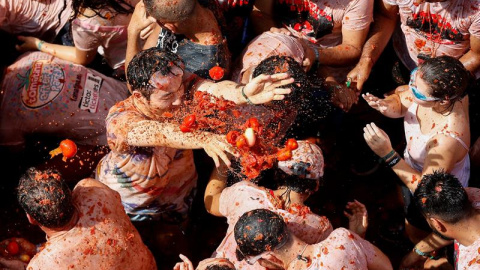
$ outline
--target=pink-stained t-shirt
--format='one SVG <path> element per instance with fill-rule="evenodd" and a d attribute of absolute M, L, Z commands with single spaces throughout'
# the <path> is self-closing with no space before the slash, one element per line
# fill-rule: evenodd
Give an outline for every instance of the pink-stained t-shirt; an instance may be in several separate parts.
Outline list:
<path fill-rule="evenodd" d="M 71 229 L 48 238 L 44 248 L 32 258 L 27 268 L 28 270 L 45 269 L 131 269 L 146 270 L 157 269 L 155 261 L 151 253 L 143 243 L 139 234 L 123 210 L 119 194 L 93 179 L 84 179 L 77 184 L 72 193 L 72 198 L 78 213 L 78 221 Z"/>
<path fill-rule="evenodd" d="M 314 43 L 321 48 L 331 48 L 342 44 L 342 30 L 357 31 L 367 29 L 373 20 L 373 0 L 341 0 L 325 1 L 319 0 L 309 1 L 305 1 L 305 6 L 299 5 L 296 0 L 276 0 L 274 7 L 275 16 L 278 17 L 283 24 L 289 26 L 294 35 L 298 37 L 302 37 Z M 354 67 L 349 65 L 344 67 L 322 66 L 319 75 L 323 77 L 330 76 L 340 83 L 345 81 L 347 73 Z"/>
<path fill-rule="evenodd" d="M 464 246 L 460 244 L 456 241 L 454 242 L 455 250 L 455 262 L 456 266 L 455 269 L 460 270 L 476 270 L 480 269 L 480 238 L 473 243 L 469 246 Z M 467 187 L 465 189 L 473 207 L 478 210 L 480 207 L 480 189 Z"/>
<path fill-rule="evenodd" d="M 304 270 L 324 269 L 327 270 L 335 270 L 339 269 L 346 270 L 368 270 L 368 264 L 374 262 L 376 259 L 376 253 L 374 247 L 371 243 L 352 232 L 344 228 L 337 228 L 323 241 L 315 245 L 310 266 Z"/>
<path fill-rule="evenodd" d="M 421 63 L 422 59 L 444 55 L 448 55 L 455 58 L 459 58 L 469 51 L 470 47 L 470 36 L 480 38 L 480 0 L 452 0 L 440 2 L 424 2 L 417 4 L 415 0 L 383 0 L 386 4 L 398 6 L 401 23 L 401 31 L 397 30 L 393 37 L 394 45 L 397 54 L 407 68 L 411 70 Z M 476 71 L 476 77 L 480 77 L 480 71 Z"/>
<path fill-rule="evenodd" d="M 295 37 L 278 33 L 264 32 L 251 41 L 244 50 L 235 65 L 232 72 L 232 80 L 238 83 L 240 83 L 244 72 L 250 68 L 254 68 L 262 61 L 271 56 L 278 55 L 291 57 L 300 64 L 302 64 L 304 57 L 304 50 L 299 40 Z"/>
<path fill-rule="evenodd" d="M 455 123 L 448 122 L 441 131 L 436 132 L 432 132 L 428 134 L 423 134 L 420 127 L 420 123 L 418 121 L 417 115 L 418 103 L 413 102 L 406 113 L 404 119 L 404 124 L 405 136 L 407 140 L 407 145 L 404 152 L 404 159 L 410 166 L 418 172 L 423 172 L 423 169 L 427 155 L 427 145 L 434 136 L 441 134 L 449 136 L 458 141 L 460 145 L 468 151 L 468 146 L 464 143 L 457 132 L 451 131 L 449 127 L 453 127 Z M 456 177 L 464 187 L 468 186 L 470 175 L 470 160 L 467 152 L 462 160 L 461 160 L 455 164 L 450 173 Z"/>
<path fill-rule="evenodd" d="M 104 18 L 98 15 L 91 17 L 85 17 L 81 16 L 72 21 L 72 33 L 74 42 L 77 49 L 85 51 L 98 50 L 101 55 L 103 55 L 109 66 L 116 69 L 122 66 L 125 62 L 127 43 L 127 28 L 130 20 L 131 14 L 117 14 L 108 10 L 103 10 L 99 12 Z"/>
<path fill-rule="evenodd" d="M 1 85 L 0 102 L 0 145 L 7 146 L 20 145 L 24 143 L 26 135 L 39 133 L 54 136 L 60 138 L 68 138 L 80 144 L 89 145 L 107 145 L 105 123 L 105 119 L 111 106 L 124 99 L 128 96 L 128 90 L 125 84 L 91 69 L 63 60 L 42 52 L 29 52 L 20 56 L 17 61 L 7 68 L 4 80 Z"/>
<path fill-rule="evenodd" d="M 215 252 L 214 257 L 221 258 L 227 258 L 235 265 L 237 269 L 265 269 L 257 263 L 253 265 L 249 265 L 244 261 L 240 262 L 236 260 L 235 252 L 237 244 L 234 238 L 233 230 L 236 222 L 240 216 L 249 211 L 256 209 L 268 209 L 282 216 L 291 232 L 307 243 L 312 244 L 317 243 L 325 239 L 333 230 L 330 222 L 326 217 L 317 215 L 311 212 L 308 207 L 294 204 L 287 210 L 281 209 L 281 202 L 274 196 L 272 191 L 258 186 L 248 181 L 242 181 L 225 189 L 221 194 L 219 203 L 220 207 L 219 212 L 227 218 L 228 227 L 226 236 Z"/>
<path fill-rule="evenodd" d="M 160 217 L 164 219 L 170 219 L 170 214 L 178 213 L 185 217 L 191 204 L 189 200 L 196 185 L 197 175 L 192 150 L 184 150 L 165 147 L 130 147 L 127 142 L 127 135 L 140 121 L 151 120 L 137 109 L 135 102 L 135 94 L 112 107 L 106 120 L 107 136 L 108 144 L 111 150 L 100 162 L 97 167 L 97 179 L 119 193 L 126 211 L 130 215 L 148 216 L 154 218 Z"/>
<path fill-rule="evenodd" d="M 14 35 L 23 35 L 34 36 L 42 39 L 51 42 L 68 21 L 72 13 L 71 0 L 0 0 L 0 29 L 5 31 Z"/>

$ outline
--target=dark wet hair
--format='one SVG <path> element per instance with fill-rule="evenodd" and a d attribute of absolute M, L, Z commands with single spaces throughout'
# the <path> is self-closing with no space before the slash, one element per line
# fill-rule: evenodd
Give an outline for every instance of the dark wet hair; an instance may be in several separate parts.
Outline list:
<path fill-rule="evenodd" d="M 234 236 L 237 243 L 237 250 L 236 254 L 239 261 L 243 260 L 245 256 L 255 256 L 267 251 L 271 251 L 287 242 L 288 238 L 288 232 L 287 227 L 281 216 L 271 211 L 264 209 L 257 209 L 245 213 L 239 218 L 234 228 Z"/>
<path fill-rule="evenodd" d="M 454 224 L 459 221 L 467 217 L 471 214 L 473 209 L 466 192 L 456 177 L 443 171 L 434 171 L 433 173 L 424 175 L 414 194 L 414 201 L 425 217 L 437 217 L 448 223 Z"/>
<path fill-rule="evenodd" d="M 206 267 L 206 270 L 234 270 L 236 269 L 227 265 L 221 265 L 213 264 L 215 265 L 210 265 Z"/>
<path fill-rule="evenodd" d="M 299 193 L 307 193 L 314 192 L 319 184 L 320 183 L 320 179 L 303 178 L 299 176 L 295 175 L 290 175 L 278 168 L 275 171 L 275 180 L 277 181 L 278 187 L 286 187 L 289 189 Z"/>
<path fill-rule="evenodd" d="M 17 190 L 17 198 L 24 211 L 37 221 L 41 225 L 50 228 L 59 228 L 67 224 L 71 219 L 74 213 L 74 207 L 71 192 L 66 183 L 58 172 L 50 169 L 42 171 L 35 168 L 29 168 L 23 176 L 21 176 Z"/>
<path fill-rule="evenodd" d="M 153 88 L 148 84 L 151 77 L 155 72 L 160 71 L 162 75 L 166 75 L 171 72 L 171 69 L 174 65 L 183 70 L 183 60 L 177 55 L 171 52 L 162 50 L 156 47 L 154 47 L 144 50 L 136 54 L 129 64 L 127 70 L 127 80 L 132 89 L 141 92 L 149 101 Z"/>
<path fill-rule="evenodd" d="M 255 68 L 253 72 L 253 77 L 256 77 L 262 74 L 272 75 L 274 74 L 287 72 L 294 78 L 294 82 L 290 84 L 282 87 L 292 89 L 292 93 L 286 96 L 285 100 L 279 101 L 274 101 L 275 103 L 280 104 L 284 104 L 289 107 L 292 106 L 300 106 L 304 101 L 305 96 L 308 92 L 311 85 L 306 74 L 301 65 L 292 58 L 287 56 L 274 55 L 267 58 L 260 62 Z"/>
<path fill-rule="evenodd" d="M 72 19 L 75 19 L 80 14 L 82 10 L 88 8 L 94 11 L 96 15 L 101 16 L 99 17 L 106 18 L 98 12 L 103 9 L 110 9 L 114 11 L 118 14 L 128 14 L 133 13 L 134 7 L 127 2 L 123 0 L 72 0 L 72 7 L 74 14 Z"/>
<path fill-rule="evenodd" d="M 178 0 L 174 1 L 168 0 L 144 0 L 144 2 L 147 13 L 158 21 L 179 22 L 183 21 L 190 17 L 193 12 L 195 7 L 197 3 L 197 0 Z"/>
<path fill-rule="evenodd" d="M 433 97 L 451 101 L 451 105 L 448 110 L 452 109 L 455 102 L 461 100 L 467 93 L 467 89 L 473 81 L 472 75 L 458 59 L 448 56 L 441 56 L 433 58 L 429 58 L 419 66 L 418 70 L 422 79 L 423 79 L 430 88 L 430 95 Z"/>

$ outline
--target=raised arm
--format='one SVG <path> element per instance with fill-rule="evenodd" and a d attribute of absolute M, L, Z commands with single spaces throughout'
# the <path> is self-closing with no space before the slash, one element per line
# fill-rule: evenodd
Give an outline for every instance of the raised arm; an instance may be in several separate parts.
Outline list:
<path fill-rule="evenodd" d="M 265 75 L 263 74 L 258 76 L 245 85 L 241 85 L 231 81 L 222 81 L 217 83 L 207 80 L 199 80 L 193 87 L 192 91 L 204 91 L 214 96 L 223 98 L 234 102 L 237 104 L 253 103 L 251 104 L 261 104 L 269 102 L 273 100 L 282 100 L 284 96 L 290 93 L 290 89 L 286 88 L 278 88 L 294 82 L 294 79 L 290 77 L 287 73 L 279 73 L 272 75 Z"/>
<path fill-rule="evenodd" d="M 213 170 L 206 188 L 204 196 L 204 201 L 206 210 L 211 214 L 219 217 L 223 217 L 219 210 L 220 206 L 219 204 L 220 198 L 222 191 L 226 188 L 227 174 L 227 169 L 225 166 L 221 166 Z"/>
<path fill-rule="evenodd" d="M 460 58 L 460 60 L 463 64 L 467 70 L 468 70 L 474 74 L 478 69 L 480 66 L 480 39 L 472 35 L 470 35 L 470 50 L 464 55 Z"/>
<path fill-rule="evenodd" d="M 352 81 L 357 82 L 357 88 L 361 91 L 365 81 L 367 80 L 370 74 L 371 70 L 383 51 L 391 37 L 395 29 L 398 19 L 398 6 L 394 6 L 387 4 L 381 0 L 375 0 L 376 6 L 374 20 L 366 42 L 363 47 L 360 59 L 356 67 L 346 76 L 352 78 Z"/>
<path fill-rule="evenodd" d="M 16 49 L 21 52 L 28 51 L 36 51 L 36 50 L 47 53 L 62 59 L 78 64 L 83 65 L 87 65 L 91 63 L 95 57 L 97 52 L 97 48 L 88 51 L 80 50 L 77 47 L 67 46 L 45 42 L 35 37 L 19 36 L 18 35 L 18 39 L 24 43 L 16 45 Z"/>
<path fill-rule="evenodd" d="M 143 1 L 140 1 L 135 7 L 134 13 L 132 15 L 130 22 L 128 26 L 128 33 L 127 48 L 125 62 L 125 70 L 127 70 L 129 64 L 132 59 L 136 54 L 142 50 L 142 46 L 144 46 L 144 40 L 147 39 L 149 40 L 158 37 L 158 33 L 156 20 L 154 18 L 147 15 Z"/>
<path fill-rule="evenodd" d="M 439 134 L 431 138 L 426 147 L 427 152 L 422 172 L 417 171 L 396 154 L 392 156 L 390 154 L 394 151 L 391 145 L 390 140 L 387 134 L 373 123 L 370 123 L 364 129 L 364 138 L 369 146 L 380 158 L 384 158 L 387 164 L 396 159 L 399 162 L 393 162 L 391 168 L 396 173 L 399 178 L 409 189 L 413 193 L 421 179 L 422 175 L 431 173 L 435 170 L 443 169 L 447 172 L 451 172 L 455 164 L 465 156 L 467 150 L 460 146 L 457 140 L 449 136 L 443 134 Z"/>
<path fill-rule="evenodd" d="M 187 132 L 185 133 L 180 131 L 179 126 L 171 123 L 163 123 L 156 121 L 148 120 L 144 120 L 133 126 L 133 128 L 127 133 L 127 143 L 131 146 L 150 147 L 161 146 L 179 149 L 199 149 L 203 148 L 208 155 L 213 158 L 216 166 L 220 167 L 220 159 L 228 166 L 230 166 L 230 161 L 225 152 L 235 155 L 235 151 L 226 140 L 224 136 L 215 134 L 208 132 L 199 131 Z"/>
<path fill-rule="evenodd" d="M 384 115 L 391 118 L 397 118 L 404 117 L 409 107 L 412 103 L 412 94 L 408 90 L 408 86 L 401 86 L 396 89 L 394 93 L 390 95 L 383 99 L 377 97 L 369 93 L 363 94 L 362 96 L 367 102 L 369 106 L 378 111 Z"/>

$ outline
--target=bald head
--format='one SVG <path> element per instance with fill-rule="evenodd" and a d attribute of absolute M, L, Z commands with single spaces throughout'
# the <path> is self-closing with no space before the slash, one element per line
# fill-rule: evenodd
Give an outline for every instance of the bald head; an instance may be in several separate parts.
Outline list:
<path fill-rule="evenodd" d="M 186 19 L 193 13 L 197 0 L 144 0 L 145 7 L 149 15 L 156 19 L 157 21 L 178 22 L 184 21 Z"/>

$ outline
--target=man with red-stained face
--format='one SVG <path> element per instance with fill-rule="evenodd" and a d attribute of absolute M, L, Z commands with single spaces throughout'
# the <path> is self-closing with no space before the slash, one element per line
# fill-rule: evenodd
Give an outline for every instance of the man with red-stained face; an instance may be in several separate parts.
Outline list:
<path fill-rule="evenodd" d="M 389 260 L 380 250 L 354 233 L 342 228 L 334 230 L 328 238 L 317 244 L 311 245 L 307 244 L 288 231 L 282 217 L 266 209 L 256 209 L 243 214 L 235 225 L 234 233 L 237 244 L 237 259 L 246 261 L 249 265 L 257 262 L 262 266 L 268 269 L 290 270 L 295 269 L 353 269 L 360 270 L 364 269 L 379 270 L 393 269 Z"/>

